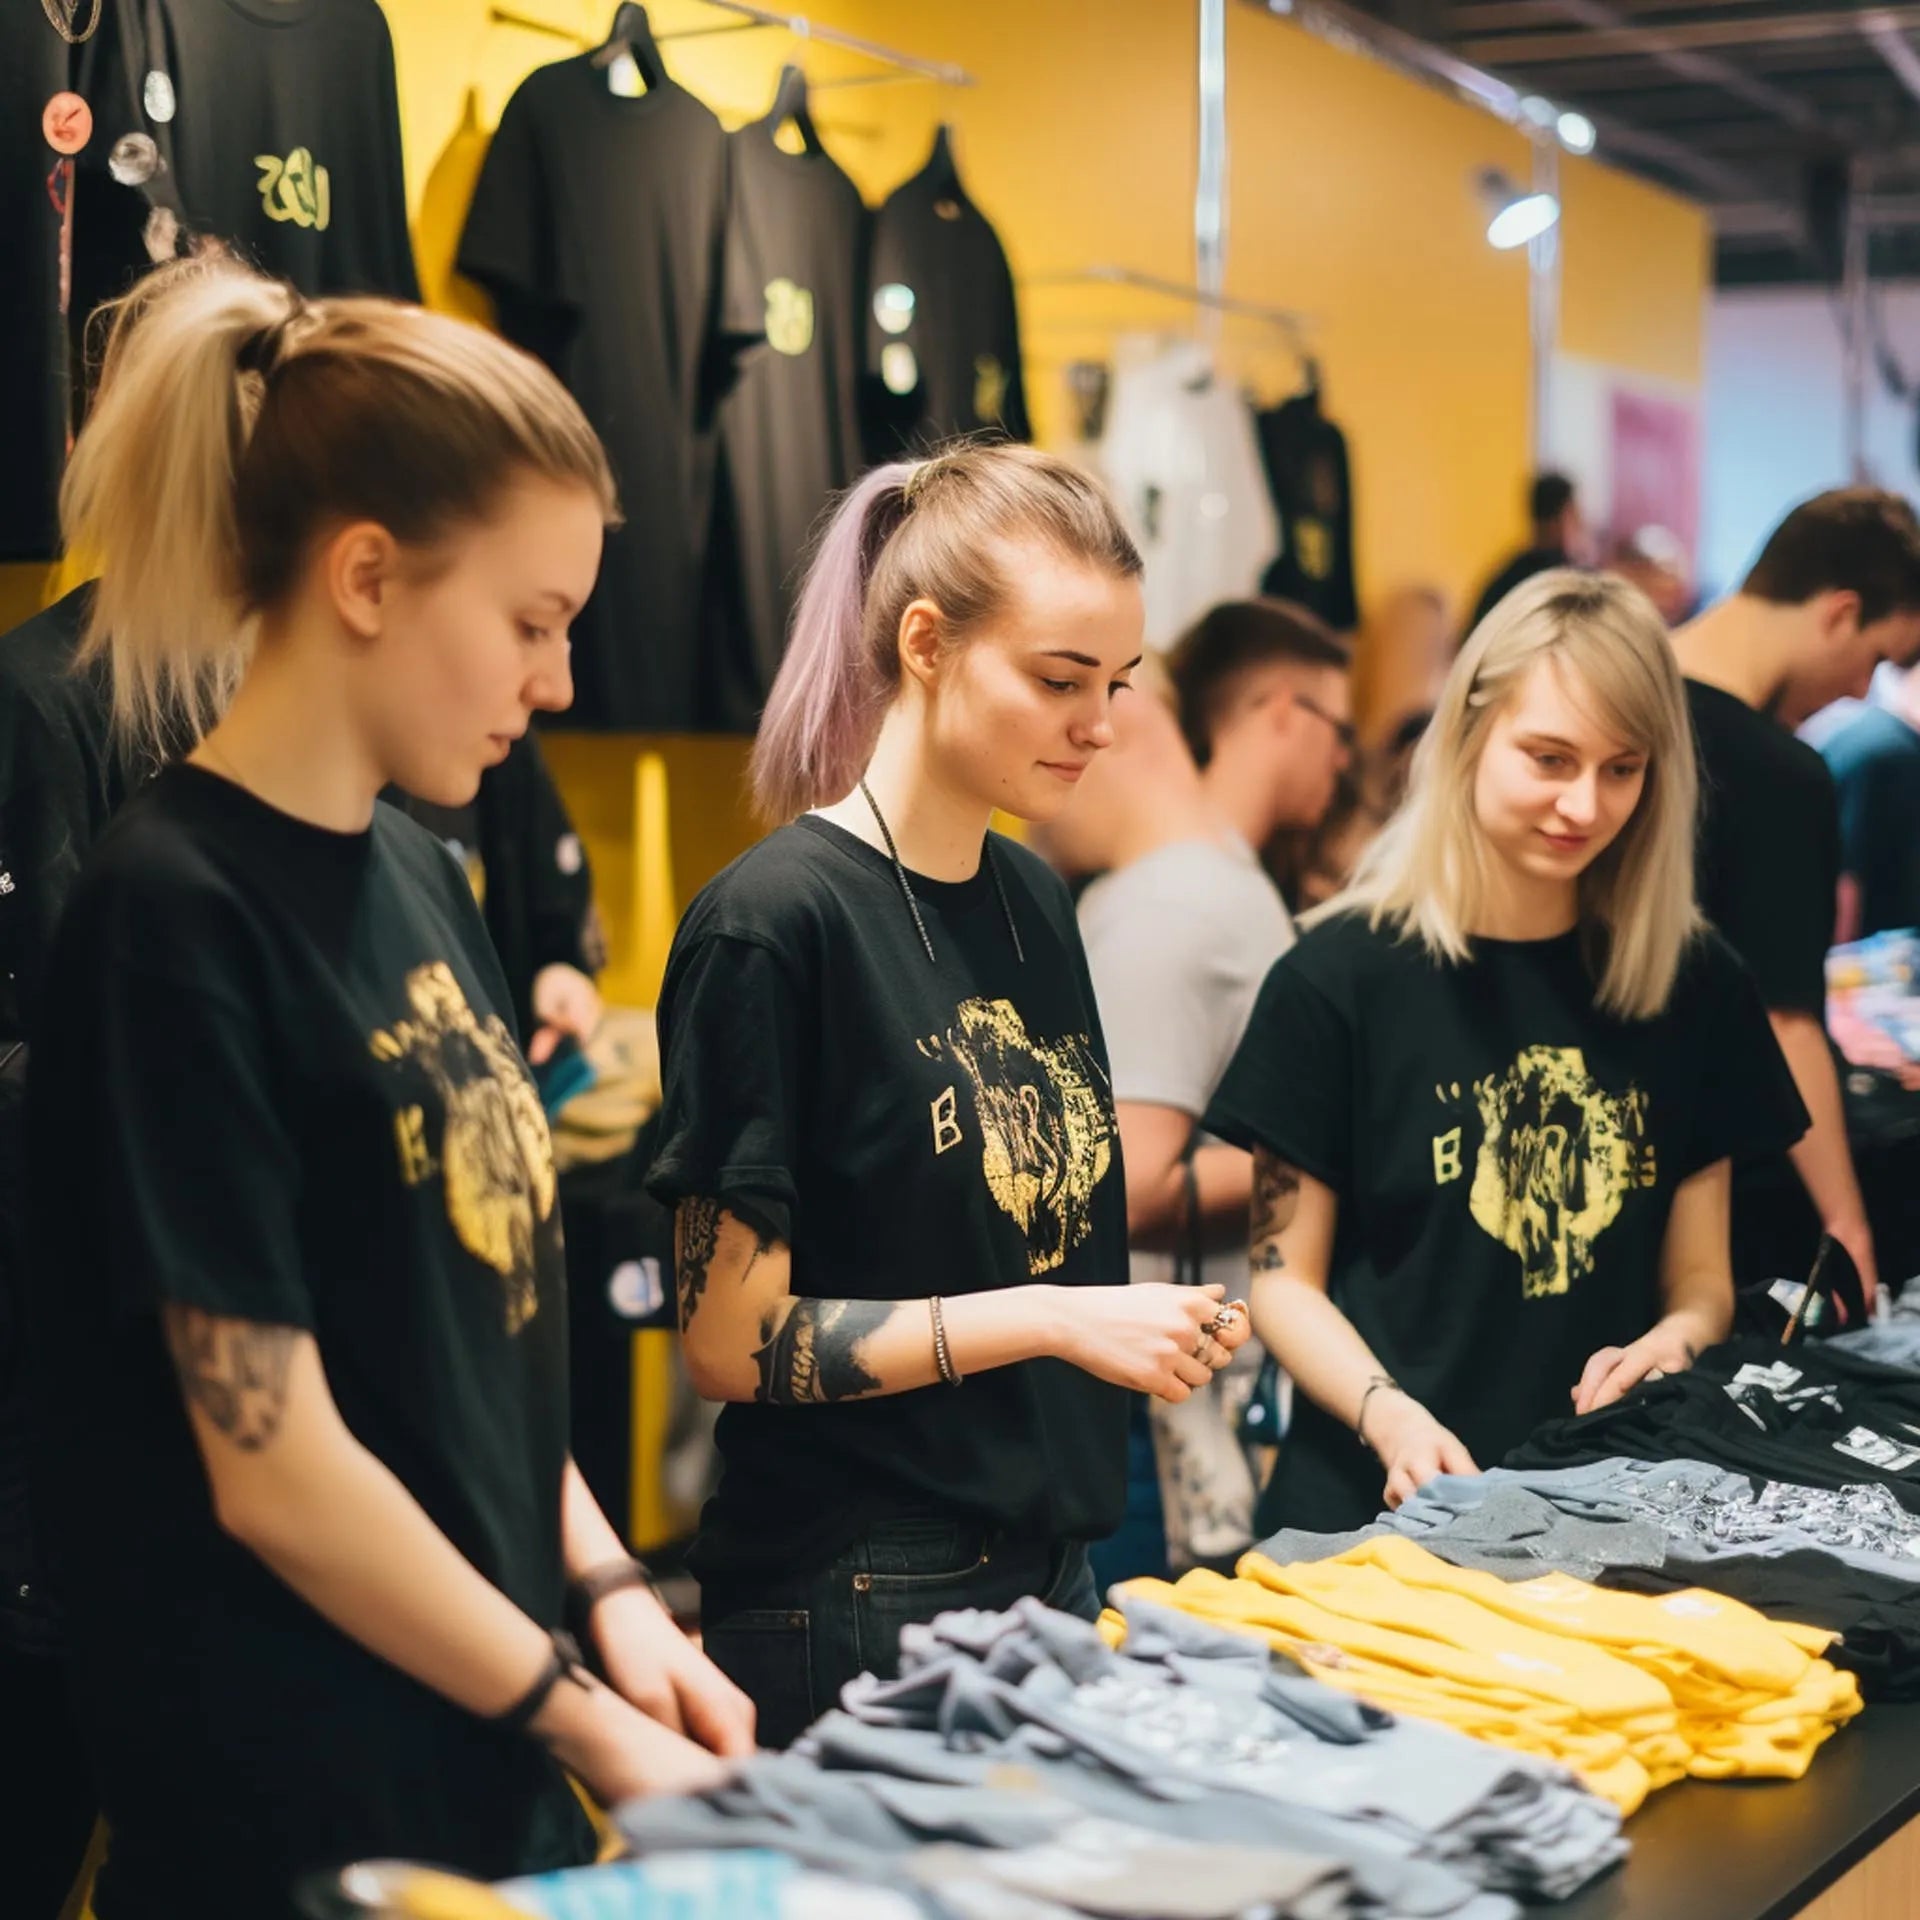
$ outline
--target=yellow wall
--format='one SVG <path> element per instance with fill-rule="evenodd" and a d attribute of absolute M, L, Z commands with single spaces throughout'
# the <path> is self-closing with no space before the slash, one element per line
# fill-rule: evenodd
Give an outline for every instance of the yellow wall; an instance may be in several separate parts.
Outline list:
<path fill-rule="evenodd" d="M 1462 597 L 1515 538 L 1527 461 L 1529 392 L 1525 260 L 1488 250 L 1468 176 L 1489 163 L 1524 172 L 1523 143 L 1487 117 L 1237 2 L 1229 7 L 1230 290 L 1309 315 L 1331 413 L 1347 427 L 1353 452 L 1362 595 L 1421 579 Z M 940 118 L 957 124 L 961 167 L 1024 280 L 1107 260 L 1184 281 L 1192 279 L 1195 29 L 1191 0 L 805 0 L 813 18 L 971 69 L 981 84 L 964 92 L 908 83 L 822 94 L 815 105 L 823 137 L 872 201 L 917 168 Z M 1600 165 L 1565 163 L 1563 348 L 1627 369 L 1691 383 L 1700 377 L 1707 271 L 1707 226 L 1698 209 Z M 384 0 L 395 34 L 411 203 L 418 210 L 474 90 L 480 121 L 489 125 L 524 72 L 571 50 L 565 42 L 489 21 L 489 0 Z M 1185 310 L 1116 289 L 1031 288 L 1023 300 L 1030 391 L 1043 438 L 1065 432 L 1063 369 L 1076 356 L 1106 356 L 1118 331 L 1190 329 Z M 675 871 L 683 898 L 743 839 L 738 750 L 709 742 L 671 748 Z M 559 743 L 554 754 L 607 888 L 621 971 L 632 971 L 624 941 L 631 744 Z M 666 42 L 669 68 L 731 123 L 763 111 L 778 66 L 798 45 L 781 31 Z M 1270 399 L 1293 386 L 1294 364 L 1257 325 L 1230 321 L 1221 340 L 1224 364 Z M 613 0 L 517 0 L 517 9 L 598 38 Z M 660 32 L 718 18 L 698 0 L 659 0 L 650 10 Z M 422 234 L 423 251 L 443 258 L 453 243 L 448 194 L 438 193 Z M 29 570 L 0 570 L 0 617 L 31 604 L 39 581 Z M 871 69 L 817 46 L 801 54 L 816 78 Z"/>

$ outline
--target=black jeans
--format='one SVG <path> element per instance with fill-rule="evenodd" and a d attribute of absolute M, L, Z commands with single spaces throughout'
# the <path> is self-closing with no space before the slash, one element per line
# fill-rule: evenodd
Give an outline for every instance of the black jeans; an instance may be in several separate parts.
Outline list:
<path fill-rule="evenodd" d="M 1000 1610 L 1033 1595 L 1050 1606 L 1092 1620 L 1100 1602 L 1082 1542 L 1019 1540 L 958 1518 L 913 1517 L 877 1522 L 827 1567 L 793 1577 L 707 1583 L 702 1596 L 702 1634 L 708 1656 L 757 1704 L 761 1745 L 783 1749 L 836 1704 L 843 1685 L 864 1672 L 895 1675 L 901 1629 L 955 1609 Z"/>

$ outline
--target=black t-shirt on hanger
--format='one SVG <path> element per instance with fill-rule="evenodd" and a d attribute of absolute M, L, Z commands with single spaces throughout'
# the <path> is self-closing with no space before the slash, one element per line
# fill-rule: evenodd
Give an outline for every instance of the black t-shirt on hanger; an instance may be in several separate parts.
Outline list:
<path fill-rule="evenodd" d="M 536 70 L 510 99 L 488 152 L 460 244 L 457 267 L 495 294 L 503 331 L 552 365 L 600 433 L 614 468 L 625 524 L 609 532 L 596 592 L 574 624 L 576 699 L 564 724 L 617 730 L 682 731 L 700 726 L 701 582 L 713 501 L 718 400 L 734 375 L 734 356 L 762 333 L 760 286 L 728 271 L 729 143 L 715 116 L 672 81 L 632 99 L 613 94 L 606 75 L 584 55 Z"/>
<path fill-rule="evenodd" d="M 917 455 L 953 437 L 997 430 L 1018 441 L 1030 439 L 1013 276 L 996 232 L 946 166 L 934 163 L 896 189 L 875 216 L 866 322 L 868 370 L 890 397 L 887 454 Z"/>
<path fill-rule="evenodd" d="M 188 230 L 226 242 L 238 255 L 314 296 L 360 292 L 416 301 L 420 293 L 410 243 L 393 47 L 377 0 L 106 0 L 106 21 L 84 64 L 97 132 L 83 157 L 75 252 L 74 318 L 125 289 L 150 263 L 141 236 L 155 192 L 174 205 Z M 148 188 L 119 183 L 108 168 L 113 148 L 126 135 L 143 135 L 155 144 L 167 168 Z"/>
<path fill-rule="evenodd" d="M 35 1340 L 44 1397 L 43 1513 L 72 1632 L 79 1704 L 114 1845 L 94 1901 L 101 1920 L 255 1920 L 292 1914 L 288 1885 L 297 1873 L 376 1854 L 440 1861 L 485 1877 L 582 1862 L 592 1845 L 564 1776 L 537 1743 L 468 1715 L 342 1634 L 220 1528 L 160 1325 L 166 1303 L 312 1332 L 347 1428 L 396 1475 L 472 1566 L 545 1627 L 561 1623 L 560 1497 L 568 1434 L 566 1299 L 553 1163 L 538 1099 L 506 1022 L 507 993 L 466 883 L 432 835 L 383 805 L 365 833 L 331 833 L 291 818 L 194 765 L 176 765 L 118 814 L 69 903 L 43 998 L 29 1089 Z"/>
<path fill-rule="evenodd" d="M 678 931 L 660 1001 L 664 1102 L 649 1189 L 666 1205 L 696 1194 L 719 1198 L 792 1248 L 792 1292 L 802 1297 L 916 1300 L 1028 1284 L 1125 1285 L 1128 1275 L 1123 1167 L 1094 995 L 1066 887 L 1037 858 L 1010 840 L 992 842 L 1026 960 L 1017 957 L 991 872 L 962 883 L 911 880 L 937 959 L 930 964 L 888 858 L 838 826 L 809 815 L 763 841 L 700 893 Z M 728 1404 L 719 1420 L 722 1484 L 703 1515 L 693 1563 L 703 1579 L 752 1577 L 821 1566 L 876 1518 L 905 1513 L 957 1513 L 1026 1537 L 1098 1539 L 1119 1523 L 1124 1497 L 1126 1395 L 1058 1359 L 1041 1359 L 898 1395 L 826 1405 Z"/>
<path fill-rule="evenodd" d="M 1281 528 L 1282 550 L 1262 580 L 1262 592 L 1304 605 L 1340 633 L 1353 631 L 1359 620 L 1354 572 L 1351 479 L 1346 438 L 1340 429 L 1323 416 L 1317 395 L 1301 395 L 1255 417 L 1259 442 Z"/>
<path fill-rule="evenodd" d="M 1660 1256 L 1675 1188 L 1711 1163 L 1784 1146 L 1806 1120 L 1751 983 L 1724 944 L 1707 937 L 1689 953 L 1666 1012 L 1647 1022 L 1624 1021 L 1599 1011 L 1578 933 L 1543 942 L 1476 941 L 1470 963 L 1436 965 L 1422 947 L 1350 914 L 1316 926 L 1272 969 L 1205 1125 L 1235 1145 L 1262 1146 L 1332 1188 L 1340 1202 L 1328 1291 L 1388 1371 L 1488 1467 L 1543 1421 L 1564 1413 L 1585 1363 L 1600 1347 L 1633 1341 L 1660 1317 Z M 1345 1426 L 1302 1394 L 1257 1520 L 1262 1533 L 1286 1526 L 1333 1531 L 1364 1525 L 1380 1508 L 1382 1467 Z"/>
<path fill-rule="evenodd" d="M 5 295 L 0 300 L 0 369 L 4 369 L 6 456 L 0 463 L 0 562 L 46 559 L 58 551 L 57 496 L 65 452 L 68 375 L 60 296 L 61 215 L 55 203 L 60 156 L 47 146 L 41 125 L 46 104 L 69 86 L 69 48 L 38 6 L 0 9 L 0 181 L 0 260 L 5 260 Z"/>
<path fill-rule="evenodd" d="M 867 213 L 853 182 L 825 152 L 786 153 L 763 122 L 729 136 L 735 181 L 727 260 L 727 284 L 750 287 L 763 315 L 767 345 L 750 356 L 722 411 L 723 482 L 713 559 L 712 631 L 718 651 L 705 700 L 710 725 L 751 732 L 779 665 L 810 537 L 835 493 L 857 478 L 863 463 L 860 381 L 866 339 L 863 315 Z"/>

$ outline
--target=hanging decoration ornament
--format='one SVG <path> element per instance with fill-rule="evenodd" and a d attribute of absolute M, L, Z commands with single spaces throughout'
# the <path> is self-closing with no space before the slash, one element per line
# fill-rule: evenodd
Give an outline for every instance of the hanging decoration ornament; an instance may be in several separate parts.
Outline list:
<path fill-rule="evenodd" d="M 168 124 L 174 119 L 177 109 L 176 93 L 169 74 L 164 70 L 156 68 L 147 72 L 143 87 L 143 102 L 147 117 L 159 124 Z"/>
<path fill-rule="evenodd" d="M 114 180 L 124 186 L 135 187 L 144 185 L 163 169 L 163 162 L 157 145 L 151 137 L 143 133 L 134 132 L 124 135 L 114 144 L 109 157 L 109 171 Z"/>
<path fill-rule="evenodd" d="M 82 151 L 90 141 L 93 129 L 93 116 L 87 103 L 79 94 L 63 91 L 50 98 L 43 112 L 42 129 L 47 145 L 57 154 L 70 158 Z"/>
<path fill-rule="evenodd" d="M 85 27 L 75 25 L 82 0 L 42 0 L 43 11 L 56 32 L 70 45 L 78 45 L 89 39 L 98 28 L 102 10 L 102 0 L 93 0 Z"/>
<path fill-rule="evenodd" d="M 150 260 L 155 264 L 162 264 L 176 257 L 180 230 L 178 218 L 171 208 L 164 205 L 155 205 L 150 211 L 143 230 L 143 241 Z"/>

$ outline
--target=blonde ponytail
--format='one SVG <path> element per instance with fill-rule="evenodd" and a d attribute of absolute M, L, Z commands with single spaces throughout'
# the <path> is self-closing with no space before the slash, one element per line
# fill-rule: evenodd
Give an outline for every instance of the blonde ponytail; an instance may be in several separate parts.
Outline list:
<path fill-rule="evenodd" d="M 115 725 L 131 742 L 160 752 L 182 734 L 196 738 L 217 716 L 245 664 L 250 639 L 239 574 L 235 502 L 236 464 L 260 405 L 262 379 L 237 371 L 246 343 L 290 319 L 296 297 L 289 287 L 240 270 L 190 261 L 160 269 L 117 304 L 98 396 L 66 472 L 61 495 L 62 530 L 68 550 L 85 553 L 103 568 L 83 643 L 83 658 L 110 657 Z"/>
<path fill-rule="evenodd" d="M 617 518 L 614 486 L 602 447 L 578 406 L 547 368 L 496 337 L 460 321 L 390 302 L 349 297 L 315 302 L 224 257 L 181 262 L 154 272 L 114 308 L 99 392 L 62 484 L 61 515 L 66 544 L 102 567 L 82 654 L 110 660 L 116 728 L 130 744 L 164 755 L 191 743 L 220 715 L 250 657 L 260 617 L 289 601 L 322 527 L 344 520 L 377 522 L 405 547 L 424 547 L 487 515 L 516 476 L 531 474 L 591 491 L 607 521 Z"/>

